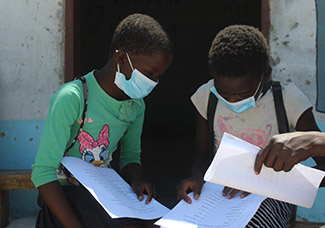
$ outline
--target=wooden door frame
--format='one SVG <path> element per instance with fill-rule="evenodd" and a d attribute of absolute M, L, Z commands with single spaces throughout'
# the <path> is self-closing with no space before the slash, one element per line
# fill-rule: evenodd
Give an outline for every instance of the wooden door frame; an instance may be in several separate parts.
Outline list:
<path fill-rule="evenodd" d="M 270 21 L 270 15 L 269 0 L 261 0 L 261 31 L 262 33 L 266 38 L 269 43 L 269 39 Z"/>
<path fill-rule="evenodd" d="M 74 77 L 79 76 L 80 70 L 80 5 L 79 0 L 66 0 L 65 3 L 65 38 L 64 61 L 64 81 L 67 82 L 73 80 Z"/>
<path fill-rule="evenodd" d="M 79 76 L 80 72 L 80 5 L 79 0 L 66 0 L 65 3 L 65 45 L 64 68 L 64 81 L 66 82 L 71 81 L 74 77 Z M 269 14 L 270 10 L 269 9 L 269 0 L 261 0 L 261 31 L 268 41 L 269 39 L 270 19 Z"/>

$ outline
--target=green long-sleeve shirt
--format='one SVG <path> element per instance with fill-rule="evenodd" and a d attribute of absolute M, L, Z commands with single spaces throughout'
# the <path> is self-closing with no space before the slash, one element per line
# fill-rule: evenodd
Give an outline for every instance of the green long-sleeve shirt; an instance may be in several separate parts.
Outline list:
<path fill-rule="evenodd" d="M 119 142 L 121 147 L 120 164 L 121 168 L 130 163 L 140 163 L 141 143 L 141 136 L 144 117 L 145 105 L 143 99 L 135 100 L 118 101 L 111 97 L 100 87 L 95 78 L 93 72 L 91 72 L 85 76 L 87 81 L 88 89 L 88 98 L 87 117 L 85 125 L 75 144 L 69 151 L 67 155 L 81 158 L 86 161 L 107 166 L 112 159 L 112 154 L 116 149 Z M 73 139 L 76 135 L 79 128 L 84 105 L 84 98 L 82 82 L 80 80 L 76 80 L 63 85 L 56 94 L 52 97 L 35 162 L 32 167 L 32 180 L 35 186 L 38 187 L 52 181 L 58 180 L 56 172 L 65 151 L 71 144 Z"/>

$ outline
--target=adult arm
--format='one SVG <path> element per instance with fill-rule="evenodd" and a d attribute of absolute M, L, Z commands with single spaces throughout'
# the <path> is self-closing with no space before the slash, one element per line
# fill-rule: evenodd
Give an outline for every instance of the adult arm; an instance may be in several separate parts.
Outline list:
<path fill-rule="evenodd" d="M 259 174 L 261 170 L 263 164 L 267 167 L 273 168 L 275 171 L 279 171 L 283 170 L 287 172 L 291 170 L 294 166 L 294 165 L 311 157 L 315 160 L 318 166 L 325 166 L 325 157 L 320 157 L 323 152 L 322 150 L 323 142 L 323 133 L 319 132 L 320 131 L 317 125 L 314 117 L 312 112 L 312 108 L 309 108 L 301 115 L 297 122 L 296 126 L 296 130 L 302 132 L 297 132 L 289 133 L 278 135 L 273 136 L 269 142 L 261 149 L 257 155 L 254 167 L 256 174 Z"/>
<path fill-rule="evenodd" d="M 315 120 L 313 113 L 313 106 L 303 92 L 298 89 L 294 84 L 289 84 L 284 90 L 284 102 L 286 109 L 288 117 L 290 127 L 294 127 L 296 131 L 320 131 Z M 325 158 L 314 156 L 313 158 L 318 165 L 324 164 Z"/>
<path fill-rule="evenodd" d="M 79 220 L 71 207 L 69 202 L 65 195 L 61 186 L 58 181 L 53 181 L 38 187 L 39 192 L 44 200 L 51 211 L 57 218 L 62 224 L 64 227 L 71 228 L 82 228 L 83 226 Z"/>
<path fill-rule="evenodd" d="M 296 127 L 296 131 L 320 131 L 315 120 L 314 116 L 312 112 L 312 108 L 309 108 L 302 114 L 298 120 Z M 317 167 L 321 167 L 325 165 L 325 157 L 320 156 L 317 154 L 315 154 L 311 156 L 315 161 L 317 165 Z"/>
<path fill-rule="evenodd" d="M 287 172 L 291 170 L 295 165 L 311 157 L 320 156 L 324 156 L 325 159 L 325 133 L 314 131 L 309 132 L 295 132 L 276 135 L 272 137 L 268 144 L 263 147 L 259 152 L 256 157 L 254 168 L 256 174 L 259 174 L 261 170 L 263 164 L 268 167 L 272 168 L 276 171 L 280 171 L 283 170 Z M 324 167 L 325 163 L 322 163 Z"/>

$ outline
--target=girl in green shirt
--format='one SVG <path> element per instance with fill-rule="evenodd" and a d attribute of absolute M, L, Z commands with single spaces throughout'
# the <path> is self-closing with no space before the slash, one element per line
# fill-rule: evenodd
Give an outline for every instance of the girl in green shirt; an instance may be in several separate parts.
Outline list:
<path fill-rule="evenodd" d="M 172 46 L 168 36 L 156 20 L 146 15 L 140 14 L 132 14 L 121 21 L 115 30 L 110 48 L 109 62 L 100 70 L 91 72 L 84 77 L 88 88 L 86 112 L 86 118 L 83 118 L 83 111 L 85 106 L 83 84 L 80 80 L 73 81 L 62 86 L 56 94 L 52 97 L 38 152 L 33 166 L 32 179 L 40 194 L 39 201 L 42 208 L 39 214 L 36 227 L 143 227 L 153 227 L 153 221 L 144 221 L 133 219 L 112 219 L 97 202 L 88 191 L 82 187 L 69 184 L 66 180 L 59 180 L 57 173 L 62 157 L 66 155 L 78 157 L 95 165 L 109 167 L 112 156 L 119 142 L 121 147 L 120 166 L 122 177 L 130 184 L 141 202 L 144 198 L 144 194 L 148 195 L 146 203 L 150 202 L 155 193 L 153 185 L 143 180 L 142 175 L 140 157 L 141 150 L 140 143 L 145 107 L 144 102 L 142 98 L 149 94 L 158 82 L 159 76 L 165 72 L 172 60 Z M 79 131 L 82 120 L 84 120 L 84 127 Z"/>

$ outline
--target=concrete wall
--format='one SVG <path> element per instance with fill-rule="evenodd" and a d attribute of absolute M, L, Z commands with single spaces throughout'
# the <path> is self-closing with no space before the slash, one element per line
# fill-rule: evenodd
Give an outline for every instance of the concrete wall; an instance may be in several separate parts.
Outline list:
<path fill-rule="evenodd" d="M 0 111 L 0 169 L 30 169 L 36 153 L 43 124 L 47 113 L 50 97 L 56 91 L 63 81 L 64 39 L 64 0 L 53 1 L 49 0 L 0 0 L 0 7 Z M 28 191 L 10 191 L 10 219 L 34 213 L 38 210 L 36 203 L 36 190 Z"/>
<path fill-rule="evenodd" d="M 270 22 L 271 22 L 269 39 L 270 41 L 271 56 L 273 72 L 273 78 L 285 82 L 293 82 L 305 93 L 314 106 L 316 103 L 316 41 L 317 34 L 316 7 L 314 0 L 284 0 L 270 0 Z M 317 112 L 314 112 L 318 122 L 325 122 L 325 115 Z"/>
<path fill-rule="evenodd" d="M 315 107 L 316 101 L 316 68 L 316 43 L 317 33 L 316 6 L 314 0 L 269 0 L 270 12 L 270 33 L 269 38 L 273 71 L 272 77 L 283 82 L 292 82 L 296 84 L 299 89 L 303 91 Z M 302 220 L 306 219 L 310 221 L 325 221 L 325 209 L 324 205 L 325 199 L 325 188 L 319 190 L 313 209 L 307 209 L 298 207 L 297 213 L 298 219 Z M 317 121 L 321 128 L 325 120 L 325 115 L 316 111 L 314 107 L 314 113 Z M 313 162 L 307 160 L 306 164 L 311 165 Z"/>
<path fill-rule="evenodd" d="M 63 38 L 64 27 L 63 12 L 63 5 L 62 1 L 29 1 L 17 0 L 13 2 L 9 0 L 2 0 L 0 3 L 0 27 L 1 33 L 0 40 L 1 44 L 0 55 L 0 74 L 1 78 L 0 85 L 1 96 L 0 107 L 1 107 L 0 120 L 7 120 L 44 119 L 46 116 L 49 98 L 56 90 L 63 79 L 63 49 L 64 45 Z"/>
<path fill-rule="evenodd" d="M 325 65 L 323 64 L 325 61 L 325 14 L 323 13 L 325 9 L 325 1 L 321 0 L 314 0 L 316 1 L 317 11 L 317 51 L 317 83 L 318 87 L 317 88 L 318 92 L 317 97 L 317 110 L 322 111 L 320 112 L 325 112 Z"/>
<path fill-rule="evenodd" d="M 64 0 L 53 1 L 49 0 L 0 0 L 0 7 L 0 138 L 0 169 L 29 169 L 36 153 L 49 102 L 51 96 L 63 82 L 64 40 Z M 273 72 L 273 77 L 283 82 L 288 81 L 294 82 L 308 97 L 312 103 L 316 104 L 316 12 L 314 0 L 270 0 L 270 18 L 271 22 L 270 35 L 270 42 Z M 36 190 L 31 191 L 10 191 L 11 209 L 11 219 L 34 213 L 38 210 L 36 203 Z M 313 210 L 298 209 L 298 216 L 317 221 L 321 215 L 312 211 L 324 211 L 319 202 L 324 202 L 324 199 L 318 199 Z M 318 122 L 325 122 L 325 115 L 315 112 L 316 117 Z"/>

